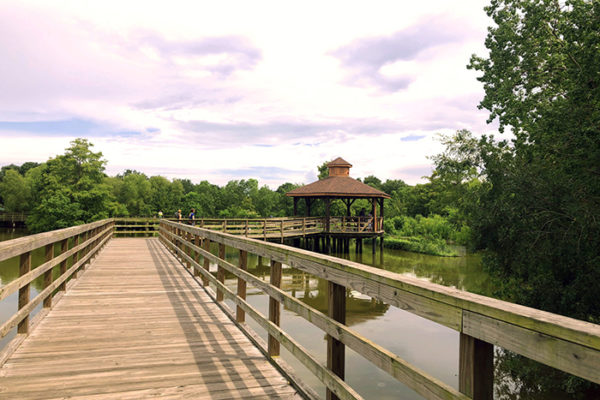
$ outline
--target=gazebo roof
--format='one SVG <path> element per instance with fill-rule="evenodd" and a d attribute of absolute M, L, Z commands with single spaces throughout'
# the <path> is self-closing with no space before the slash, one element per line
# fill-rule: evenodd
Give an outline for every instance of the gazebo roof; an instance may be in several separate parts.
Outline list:
<path fill-rule="evenodd" d="M 328 164 L 330 175 L 326 178 L 295 189 L 288 192 L 285 196 L 296 197 L 327 197 L 350 198 L 391 198 L 388 194 L 374 188 L 348 176 L 348 170 L 352 165 L 339 157 Z"/>

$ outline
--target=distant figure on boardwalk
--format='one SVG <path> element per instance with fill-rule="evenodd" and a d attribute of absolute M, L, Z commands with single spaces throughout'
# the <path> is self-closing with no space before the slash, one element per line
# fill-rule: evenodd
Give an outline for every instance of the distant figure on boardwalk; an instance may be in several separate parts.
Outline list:
<path fill-rule="evenodd" d="M 190 211 L 189 216 L 189 220 L 191 225 L 195 225 L 195 210 L 193 207 Z"/>
<path fill-rule="evenodd" d="M 159 219 L 162 218 L 163 218 L 163 214 L 162 210 L 159 210 L 157 214 Z"/>
<path fill-rule="evenodd" d="M 176 216 L 179 222 L 180 221 L 182 220 L 182 214 L 181 209 L 178 209 L 177 213 L 176 211 Z"/>

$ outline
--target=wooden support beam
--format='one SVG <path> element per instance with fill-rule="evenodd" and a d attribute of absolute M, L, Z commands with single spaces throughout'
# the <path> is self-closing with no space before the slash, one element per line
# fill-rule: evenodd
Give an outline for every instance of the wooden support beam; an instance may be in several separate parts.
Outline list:
<path fill-rule="evenodd" d="M 237 283 L 237 294 L 241 299 L 246 300 L 246 282 L 243 278 L 238 278 Z M 247 271 L 247 251 L 239 250 L 239 261 L 238 265 L 241 270 Z M 240 323 L 245 322 L 245 311 L 241 307 L 237 306 L 236 309 L 236 321 Z"/>
<path fill-rule="evenodd" d="M 199 235 L 195 234 L 193 235 L 194 239 L 194 245 L 198 247 L 201 247 L 201 239 Z M 200 256 L 200 254 L 196 251 L 194 251 L 194 261 L 199 264 Z M 200 272 L 195 268 L 193 268 L 194 272 L 194 276 L 201 276 Z"/>
<path fill-rule="evenodd" d="M 222 283 L 224 283 L 225 273 L 225 272 L 224 268 L 219 265 L 218 264 L 217 275 L 217 280 Z M 226 248 L 225 244 L 219 243 L 219 252 L 218 257 L 223 260 L 225 260 Z M 216 298 L 217 302 L 223 301 L 224 297 L 223 291 L 217 288 L 217 293 Z"/>
<path fill-rule="evenodd" d="M 493 345 L 460 332 L 459 363 L 459 391 L 475 400 L 493 400 L 493 378 L 494 374 L 493 359 Z"/>
<path fill-rule="evenodd" d="M 18 309 L 20 310 L 28 304 L 30 299 L 30 283 L 27 283 L 20 288 L 18 294 Z M 20 255 L 20 261 L 19 276 L 23 276 L 31 271 L 31 252 L 26 252 Z M 29 314 L 18 324 L 17 331 L 20 334 L 29 334 Z"/>
<path fill-rule="evenodd" d="M 43 278 L 44 282 L 43 283 L 43 287 L 44 289 L 48 287 L 52 284 L 52 276 L 53 268 L 51 268 L 43 274 Z M 45 246 L 45 262 L 51 261 L 54 256 L 54 243 Z M 42 306 L 45 308 L 50 308 L 52 305 L 52 297 L 51 295 L 45 298 Z"/>
<path fill-rule="evenodd" d="M 297 197 L 293 197 L 293 216 L 297 216 L 297 209 L 298 199 Z"/>
<path fill-rule="evenodd" d="M 344 287 L 328 280 L 328 316 L 341 324 L 345 324 L 346 318 L 346 291 Z M 343 380 L 345 376 L 345 345 L 341 342 L 327 334 L 327 367 L 335 374 Z M 326 400 L 338 400 L 338 397 L 327 388 Z"/>
<path fill-rule="evenodd" d="M 61 248 L 60 253 L 62 254 L 68 251 L 68 239 L 63 239 L 61 242 Z M 60 263 L 60 276 L 62 276 L 66 273 L 67 269 L 67 261 L 66 259 Z M 66 289 L 66 283 L 63 282 L 59 287 L 60 292 L 61 291 L 65 291 Z"/>
<path fill-rule="evenodd" d="M 210 252 L 210 245 L 211 241 L 207 238 L 203 238 L 203 249 L 207 251 L 208 252 Z M 203 262 L 203 266 L 206 271 L 209 271 L 210 267 L 210 260 L 206 257 L 204 257 Z M 208 279 L 204 277 L 202 279 L 203 282 L 203 286 L 208 286 Z"/>
<path fill-rule="evenodd" d="M 79 259 L 79 252 L 75 252 L 72 257 L 72 261 L 73 265 L 77 263 Z M 79 245 L 80 241 L 80 235 L 78 234 L 74 236 L 74 242 L 73 247 L 75 247 Z M 75 271 L 72 276 L 73 276 L 73 279 L 77 279 L 78 271 Z"/>
<path fill-rule="evenodd" d="M 281 286 L 282 272 L 282 263 L 271 260 L 270 284 L 278 288 Z M 279 327 L 280 324 L 280 303 L 275 298 L 271 297 L 269 299 L 269 320 Z M 268 339 L 268 353 L 270 357 L 280 356 L 280 344 L 275 337 L 269 334 Z"/>

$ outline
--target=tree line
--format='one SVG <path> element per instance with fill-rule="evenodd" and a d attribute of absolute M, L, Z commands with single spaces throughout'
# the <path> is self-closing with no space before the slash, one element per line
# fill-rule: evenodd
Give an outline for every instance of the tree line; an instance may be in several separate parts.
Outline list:
<path fill-rule="evenodd" d="M 0 202 L 6 211 L 22 211 L 29 214 L 27 225 L 30 231 L 37 232 L 57 229 L 109 217 L 156 217 L 160 210 L 165 217 L 174 216 L 179 209 L 185 217 L 193 207 L 198 217 L 241 218 L 282 217 L 293 215 L 293 200 L 284 194 L 300 185 L 296 183 L 284 183 L 274 190 L 265 185 L 261 186 L 256 179 L 232 180 L 220 187 L 205 180 L 195 184 L 188 179 L 168 179 L 162 176 L 150 176 L 135 170 L 127 170 L 115 176 L 109 176 L 105 173 L 106 161 L 100 152 L 93 152 L 93 144 L 86 139 L 79 138 L 73 141 L 63 154 L 55 156 L 44 163 L 25 162 L 21 165 L 7 165 L 0 168 Z M 394 217 L 438 214 L 452 216 L 455 222 L 457 209 L 448 204 L 441 204 L 445 201 L 437 192 L 435 178 L 428 183 L 412 186 L 399 179 L 390 179 L 383 181 L 374 176 L 367 176 L 361 181 L 391 195 L 392 199 L 386 203 L 386 217 Z M 357 216 L 362 208 L 370 210 L 370 204 L 365 200 L 357 200 L 352 206 L 351 213 Z M 332 215 L 346 215 L 346 207 L 340 201 L 332 203 Z M 324 215 L 324 204 L 315 204 L 311 211 L 312 215 Z M 325 177 L 326 161 L 318 167 L 321 179 Z M 305 204 L 299 201 L 297 213 L 305 216 Z"/>

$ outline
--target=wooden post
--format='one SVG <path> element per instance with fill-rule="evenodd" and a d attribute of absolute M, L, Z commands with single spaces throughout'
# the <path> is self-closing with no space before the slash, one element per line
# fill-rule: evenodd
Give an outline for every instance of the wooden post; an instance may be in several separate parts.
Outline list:
<path fill-rule="evenodd" d="M 249 230 L 249 226 L 248 219 L 246 219 L 245 222 L 245 236 L 248 237 Z"/>
<path fill-rule="evenodd" d="M 192 234 L 188 232 L 184 232 L 184 247 L 185 253 L 186 255 L 191 257 L 191 250 L 188 246 L 188 245 L 190 242 Z M 191 268 L 192 266 L 191 262 L 186 260 L 186 264 L 187 268 Z"/>
<path fill-rule="evenodd" d="M 223 230 L 222 228 L 223 233 L 226 233 L 227 225 L 227 220 L 223 220 Z"/>
<path fill-rule="evenodd" d="M 195 246 L 200 247 L 201 245 L 200 235 L 194 234 L 194 242 Z M 199 252 L 195 251 L 194 254 L 194 260 L 199 264 L 200 255 Z M 194 276 L 201 276 L 200 272 L 194 266 Z"/>
<path fill-rule="evenodd" d="M 297 197 L 293 197 L 293 216 L 297 216 L 297 207 L 298 199 Z"/>
<path fill-rule="evenodd" d="M 283 245 L 284 241 L 284 231 L 283 220 L 281 220 L 280 223 L 281 238 L 281 242 Z"/>
<path fill-rule="evenodd" d="M 219 282 L 224 283 L 225 273 L 225 272 L 224 268 L 219 265 L 218 264 L 217 275 L 217 279 Z M 224 260 L 225 259 L 225 255 L 226 249 L 224 244 L 220 243 L 219 244 L 219 252 L 218 256 L 219 258 Z M 218 302 L 223 301 L 224 297 L 222 290 L 217 289 L 217 294 L 216 299 Z"/>
<path fill-rule="evenodd" d="M 241 299 L 246 300 L 246 281 L 241 278 L 238 278 L 237 285 L 237 294 Z M 239 268 L 244 271 L 247 271 L 247 252 L 243 250 L 239 250 Z M 241 323 L 245 322 L 245 311 L 241 307 L 237 306 L 236 309 L 236 321 Z"/>
<path fill-rule="evenodd" d="M 302 227 L 303 235 L 304 239 L 306 236 L 306 218 L 303 218 L 303 223 Z"/>
<path fill-rule="evenodd" d="M 78 262 L 79 258 L 79 250 L 72 255 L 73 265 L 74 265 Z M 79 234 L 74 236 L 74 243 L 73 247 L 75 247 L 79 245 L 80 240 L 80 236 Z M 73 279 L 76 279 L 78 274 L 78 270 L 75 270 L 74 274 L 73 272 Z"/>
<path fill-rule="evenodd" d="M 459 363 L 459 391 L 475 400 L 493 400 L 493 377 L 494 373 L 493 366 L 493 345 L 460 332 Z"/>
<path fill-rule="evenodd" d="M 263 229 L 264 241 L 268 240 L 267 239 L 267 231 L 266 224 L 266 220 L 267 219 L 263 220 Z"/>
<path fill-rule="evenodd" d="M 210 252 L 210 241 L 208 238 L 204 238 L 203 241 L 203 249 L 208 252 Z M 208 258 L 204 256 L 203 261 L 203 265 L 204 269 L 208 272 L 210 268 L 210 262 Z M 203 282 L 203 286 L 208 286 L 209 283 L 207 278 L 203 276 L 202 280 Z"/>
<path fill-rule="evenodd" d="M 45 262 L 51 261 L 54 256 L 54 243 L 45 246 Z M 52 284 L 52 275 L 53 267 L 44 273 L 43 278 L 44 282 L 43 285 L 44 289 Z M 50 308 L 52 305 L 52 292 L 44 299 L 43 306 L 45 308 Z"/>
<path fill-rule="evenodd" d="M 278 288 L 281 286 L 282 270 L 282 263 L 271 260 L 270 284 Z M 278 301 L 270 296 L 269 301 L 269 320 L 278 326 L 280 325 L 280 306 Z M 280 343 L 273 337 L 269 334 L 268 339 L 268 353 L 270 357 L 280 356 Z"/>
<path fill-rule="evenodd" d="M 66 273 L 67 269 L 67 261 L 65 258 L 60 264 L 60 276 L 62 276 Z M 65 239 L 61 241 L 61 249 L 60 253 L 63 254 L 68 250 L 68 239 Z M 66 290 L 66 282 L 64 282 L 59 286 L 59 290 L 64 291 Z"/>
<path fill-rule="evenodd" d="M 341 324 L 345 324 L 346 316 L 346 292 L 345 287 L 332 282 L 328 280 L 328 316 Z M 334 373 L 343 380 L 345 375 L 345 346 L 346 345 L 327 334 L 327 367 Z M 327 400 L 338 400 L 338 397 L 328 389 L 327 392 Z"/>
<path fill-rule="evenodd" d="M 328 235 L 330 231 L 330 198 L 328 197 L 326 198 L 325 199 L 325 208 L 326 216 L 325 227 L 325 231 Z"/>
<path fill-rule="evenodd" d="M 18 308 L 19 310 L 26 306 L 29 302 L 30 298 L 30 283 L 28 283 L 19 289 L 18 296 Z M 19 276 L 22 276 L 26 274 L 31 271 L 31 252 L 26 252 L 20 255 L 20 261 Z M 17 332 L 20 334 L 29 334 L 29 313 L 18 325 Z"/>

